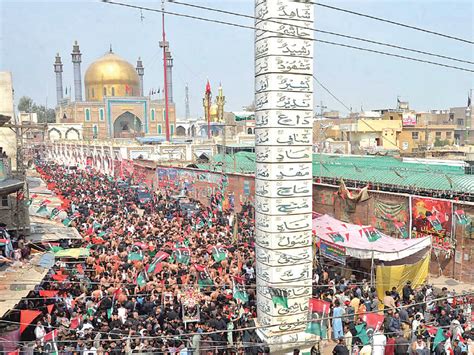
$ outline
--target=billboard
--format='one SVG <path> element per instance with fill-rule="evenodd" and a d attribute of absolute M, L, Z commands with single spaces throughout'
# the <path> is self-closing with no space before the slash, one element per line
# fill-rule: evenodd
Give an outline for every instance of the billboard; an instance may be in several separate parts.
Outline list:
<path fill-rule="evenodd" d="M 402 123 L 404 127 L 407 126 L 415 126 L 417 122 L 416 118 L 416 114 L 412 113 L 403 113 L 402 118 Z"/>
<path fill-rule="evenodd" d="M 443 239 L 452 237 L 452 204 L 450 201 L 418 197 L 411 197 L 412 220 L 411 237 L 419 237 L 432 236 L 436 238 Z"/>

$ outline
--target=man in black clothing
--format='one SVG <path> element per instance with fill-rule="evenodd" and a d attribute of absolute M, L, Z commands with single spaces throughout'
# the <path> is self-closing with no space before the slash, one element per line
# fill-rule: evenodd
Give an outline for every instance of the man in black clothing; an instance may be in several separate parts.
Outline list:
<path fill-rule="evenodd" d="M 339 338 L 338 343 L 333 350 L 333 354 L 336 355 L 349 355 L 349 351 L 345 344 L 344 339 L 345 338 Z"/>
<path fill-rule="evenodd" d="M 410 301 L 410 297 L 413 293 L 413 291 L 411 285 L 411 281 L 407 281 L 406 285 L 403 287 L 402 292 L 403 299 L 404 303 L 408 303 L 409 299 Z"/>

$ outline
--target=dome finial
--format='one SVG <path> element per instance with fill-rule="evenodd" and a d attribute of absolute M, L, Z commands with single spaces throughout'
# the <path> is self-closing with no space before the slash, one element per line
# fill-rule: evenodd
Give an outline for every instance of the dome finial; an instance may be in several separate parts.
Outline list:
<path fill-rule="evenodd" d="M 110 46 L 109 53 L 113 53 L 112 48 L 112 44 L 110 44 Z"/>

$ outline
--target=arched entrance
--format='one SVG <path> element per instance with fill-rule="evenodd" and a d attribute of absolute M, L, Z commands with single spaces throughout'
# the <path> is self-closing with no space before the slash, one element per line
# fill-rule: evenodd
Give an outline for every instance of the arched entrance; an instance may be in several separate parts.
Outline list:
<path fill-rule="evenodd" d="M 115 120 L 114 125 L 114 138 L 127 138 L 134 137 L 138 136 L 142 134 L 142 123 L 140 119 L 135 115 L 127 111 L 122 114 Z"/>

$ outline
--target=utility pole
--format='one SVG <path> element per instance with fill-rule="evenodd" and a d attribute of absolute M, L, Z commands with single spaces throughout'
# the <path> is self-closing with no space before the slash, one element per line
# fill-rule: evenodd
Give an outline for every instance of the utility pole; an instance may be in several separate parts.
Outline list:
<path fill-rule="evenodd" d="M 323 105 L 323 101 L 320 101 L 320 105 L 315 106 L 318 108 L 320 108 L 320 112 L 319 117 L 322 118 L 324 113 L 324 110 L 328 107 Z"/>
<path fill-rule="evenodd" d="M 167 52 L 168 42 L 166 41 L 165 28 L 164 2 L 164 0 L 162 0 L 162 41 L 160 41 L 160 45 L 163 49 L 163 60 L 164 80 L 165 102 L 165 123 L 166 141 L 170 142 L 170 137 L 169 114 L 168 92 L 167 71 Z"/>

